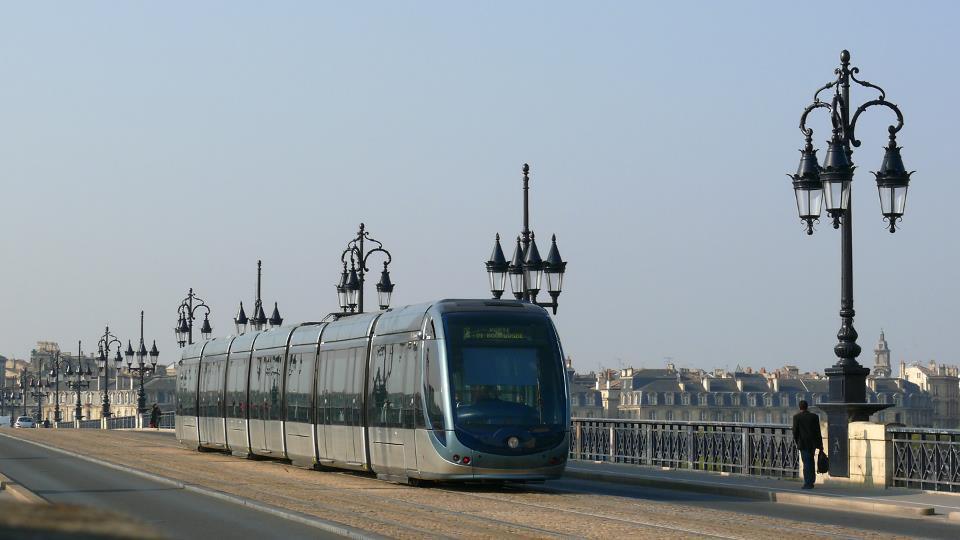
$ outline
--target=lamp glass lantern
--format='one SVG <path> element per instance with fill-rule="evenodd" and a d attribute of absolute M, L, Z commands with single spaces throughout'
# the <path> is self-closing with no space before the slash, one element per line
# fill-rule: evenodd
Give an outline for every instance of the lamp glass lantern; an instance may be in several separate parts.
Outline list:
<path fill-rule="evenodd" d="M 359 303 L 360 284 L 358 275 L 354 267 L 351 267 L 346 285 L 347 299 L 347 304 L 352 311 Z"/>
<path fill-rule="evenodd" d="M 243 303 L 240 302 L 238 313 L 234 320 L 235 322 L 236 331 L 238 335 L 245 333 L 247 328 L 248 320 L 243 307 Z"/>
<path fill-rule="evenodd" d="M 391 280 L 387 267 L 387 263 L 384 263 L 384 267 L 379 281 L 376 286 L 378 292 L 379 306 L 381 310 L 385 310 L 389 308 L 391 301 L 392 293 L 394 289 L 394 285 Z"/>
<path fill-rule="evenodd" d="M 506 283 L 506 278 L 509 265 L 506 260 L 500 242 L 500 237 L 497 233 L 495 240 L 495 244 L 489 260 L 485 263 L 488 274 L 490 285 L 490 290 L 493 297 L 499 299 L 504 291 Z"/>
<path fill-rule="evenodd" d="M 544 267 L 544 265 L 536 245 L 535 237 L 531 233 L 531 239 L 525 254 L 523 265 L 523 270 L 525 277 L 528 290 L 534 295 L 541 289 L 541 283 Z"/>
<path fill-rule="evenodd" d="M 154 340 L 151 348 L 148 354 L 151 366 L 155 368 L 158 362 L 159 356 L 159 351 Z"/>
<path fill-rule="evenodd" d="M 883 218 L 888 221 L 890 232 L 895 232 L 897 223 L 902 217 L 904 213 L 908 187 L 910 178 L 913 172 L 906 172 L 900 153 L 900 147 L 896 147 L 896 142 L 891 134 L 890 144 L 886 147 L 884 158 L 879 171 L 874 173 L 877 183 Z"/>
<path fill-rule="evenodd" d="M 211 325 L 209 321 L 209 315 L 205 314 L 203 323 L 201 327 L 201 335 L 204 340 L 208 340 L 211 338 L 213 330 Z"/>
<path fill-rule="evenodd" d="M 834 137 L 829 144 L 823 168 L 820 173 L 820 177 L 827 211 L 834 216 L 840 215 L 849 209 L 851 184 L 854 168 L 850 161 L 845 147 L 838 137 Z"/>
<path fill-rule="evenodd" d="M 132 347 L 132 343 L 128 340 L 128 347 L 125 352 L 126 360 L 128 368 L 132 366 L 133 363 L 134 351 Z"/>
<path fill-rule="evenodd" d="M 563 277 L 565 273 L 566 262 L 561 259 L 557 246 L 555 234 L 553 235 L 551 247 L 544 265 L 544 274 L 546 279 L 547 291 L 552 295 L 558 295 L 562 290 Z"/>

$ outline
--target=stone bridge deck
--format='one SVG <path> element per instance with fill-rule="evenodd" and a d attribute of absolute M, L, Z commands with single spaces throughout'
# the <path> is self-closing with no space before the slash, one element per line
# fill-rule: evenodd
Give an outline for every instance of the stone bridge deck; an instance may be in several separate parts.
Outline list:
<path fill-rule="evenodd" d="M 565 480 L 538 485 L 510 487 L 442 487 L 418 488 L 392 484 L 358 474 L 302 470 L 279 462 L 247 460 L 219 453 L 201 453 L 180 447 L 170 434 L 157 432 L 41 429 L 37 430 L 2 430 L 5 434 L 123 466 L 327 520 L 375 534 L 398 538 L 444 537 L 481 538 L 513 536 L 529 538 L 573 537 L 596 538 L 625 537 L 680 537 L 769 538 L 785 534 L 807 538 L 868 538 L 882 535 L 861 529 L 862 515 L 833 521 L 819 519 L 823 511 L 774 510 L 771 503 L 756 501 L 732 501 L 703 495 L 657 497 L 655 489 Z M 903 519 L 902 533 L 919 530 L 912 520 Z"/>

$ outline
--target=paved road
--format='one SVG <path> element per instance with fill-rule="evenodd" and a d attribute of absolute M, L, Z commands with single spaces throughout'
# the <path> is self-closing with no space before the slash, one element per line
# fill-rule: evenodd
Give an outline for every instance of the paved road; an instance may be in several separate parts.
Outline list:
<path fill-rule="evenodd" d="M 150 480 L 5 437 L 0 437 L 0 472 L 51 502 L 96 506 L 138 517 L 162 533 L 175 538 L 335 538 L 322 530 L 232 503 Z"/>

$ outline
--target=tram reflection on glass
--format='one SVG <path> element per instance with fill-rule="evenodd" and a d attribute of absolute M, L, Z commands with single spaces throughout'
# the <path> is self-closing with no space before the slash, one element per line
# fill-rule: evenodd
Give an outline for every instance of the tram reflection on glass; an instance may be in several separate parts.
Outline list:
<path fill-rule="evenodd" d="M 295 465 L 313 468 L 327 467 L 375 472 L 379 478 L 397 482 L 495 480 L 533 481 L 560 477 L 568 456 L 570 418 L 567 385 L 560 344 L 554 325 L 544 309 L 532 304 L 505 300 L 444 300 L 372 313 L 329 316 L 326 320 L 213 339 L 184 348 L 177 372 L 176 439 L 197 450 L 220 450 L 246 457 L 262 456 L 289 460 Z"/>

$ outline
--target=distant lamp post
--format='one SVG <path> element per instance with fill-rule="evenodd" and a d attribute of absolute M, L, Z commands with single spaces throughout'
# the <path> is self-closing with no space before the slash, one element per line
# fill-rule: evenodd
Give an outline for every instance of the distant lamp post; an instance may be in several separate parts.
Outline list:
<path fill-rule="evenodd" d="M 5 415 L 8 411 L 12 418 L 15 414 L 15 410 L 18 405 L 21 398 L 21 393 L 14 388 L 2 388 L 0 391 L 0 415 Z M 11 425 L 13 422 L 11 418 Z"/>
<path fill-rule="evenodd" d="M 36 378 L 31 380 L 29 388 L 30 388 L 29 394 L 34 400 L 36 407 L 36 416 L 35 420 L 37 424 L 42 422 L 42 400 L 50 394 L 46 389 L 48 388 L 48 382 L 40 378 Z"/>
<path fill-rule="evenodd" d="M 241 301 L 237 315 L 234 320 L 236 328 L 237 334 L 245 333 L 249 324 L 251 331 L 260 331 L 266 329 L 268 325 L 271 327 L 277 327 L 282 325 L 283 319 L 280 315 L 277 302 L 275 304 L 272 316 L 268 319 L 263 309 L 261 296 L 262 274 L 262 261 L 258 259 L 257 266 L 257 275 L 256 296 L 254 306 L 254 313 L 253 317 L 248 319 Z"/>
<path fill-rule="evenodd" d="M 845 49 L 840 56 L 841 66 L 835 70 L 837 78 L 820 88 L 815 94 L 813 103 L 804 110 L 800 119 L 800 128 L 806 139 L 797 173 L 791 176 L 800 219 L 804 222 L 807 234 L 813 234 L 813 224 L 819 220 L 822 203 L 836 228 L 841 228 L 841 326 L 834 351 L 839 361 L 825 370 L 829 383 L 829 401 L 815 405 L 827 412 L 830 461 L 830 475 L 835 476 L 848 476 L 847 446 L 848 421 L 867 420 L 870 415 L 891 405 L 866 403 L 865 380 L 870 371 L 856 361 L 862 349 L 856 342 L 858 335 L 853 325 L 854 315 L 852 256 L 852 205 L 851 186 L 855 167 L 851 160 L 853 148 L 861 145 L 855 134 L 857 120 L 864 111 L 873 106 L 887 107 L 896 115 L 897 123 L 888 127 L 889 140 L 880 170 L 875 173 L 881 204 L 881 212 L 890 232 L 894 233 L 904 212 L 907 189 L 912 172 L 908 173 L 903 164 L 895 138 L 903 125 L 903 115 L 897 106 L 885 100 L 885 92 L 879 86 L 857 79 L 858 68 L 849 66 L 850 54 Z M 826 109 L 830 114 L 833 127 L 823 165 L 819 165 L 812 142 L 813 130 L 806 126 L 807 117 L 814 109 Z M 850 81 L 879 92 L 879 96 L 859 106 L 850 117 Z M 833 87 L 834 94 L 830 102 L 820 100 L 818 95 Z"/>
<path fill-rule="evenodd" d="M 514 297 L 518 300 L 534 303 L 542 307 L 549 308 L 556 314 L 558 307 L 558 298 L 561 292 L 567 263 L 561 259 L 556 241 L 556 235 L 552 236 L 551 247 L 546 260 L 542 259 L 536 244 L 535 235 L 529 228 L 529 165 L 523 164 L 523 229 L 518 237 L 511 262 L 507 263 L 500 242 L 500 234 L 496 234 L 494 247 L 490 258 L 485 264 L 493 297 L 499 300 L 504 292 L 506 279 L 508 276 Z M 552 301 L 547 303 L 537 302 L 537 296 L 543 287 L 544 275 L 546 279 L 546 289 Z"/>
<path fill-rule="evenodd" d="M 356 237 L 349 241 L 341 256 L 343 267 L 341 278 L 336 286 L 339 304 L 343 313 L 364 313 L 364 290 L 365 276 L 369 269 L 367 265 L 368 260 L 371 255 L 378 252 L 384 254 L 387 260 L 383 264 L 380 280 L 377 284 L 379 307 L 383 311 L 390 307 L 394 285 L 390 278 L 388 267 L 392 260 L 392 256 L 377 239 L 371 238 L 365 228 L 365 224 L 361 223 Z M 364 245 L 367 240 L 377 245 L 366 252 Z"/>
<path fill-rule="evenodd" d="M 77 370 L 74 370 L 72 365 L 68 365 L 66 373 L 68 379 L 67 384 L 75 393 L 75 420 L 79 421 L 83 419 L 81 394 L 82 390 L 88 389 L 90 385 L 90 380 L 93 376 L 88 364 L 86 370 L 83 369 L 82 342 L 78 340 Z M 68 380 L 72 376 L 74 380 Z"/>
<path fill-rule="evenodd" d="M 203 299 L 195 295 L 191 287 L 187 296 L 181 303 L 178 308 L 178 321 L 175 331 L 179 346 L 183 347 L 189 344 L 193 344 L 193 329 L 197 309 L 205 309 L 203 322 L 200 330 L 202 339 L 206 340 L 210 339 L 213 330 L 209 320 L 209 316 L 211 311 Z"/>
<path fill-rule="evenodd" d="M 121 353 L 122 343 L 115 335 L 111 333 L 107 325 L 104 334 L 100 338 L 98 342 L 98 364 L 104 380 L 104 385 L 102 389 L 102 416 L 105 418 L 112 416 L 109 394 L 110 367 L 109 363 L 112 346 L 116 344 L 116 355 L 114 358 L 115 368 L 118 372 L 116 377 L 119 377 L 119 372 L 123 359 Z"/>
<path fill-rule="evenodd" d="M 65 359 L 61 357 L 61 353 L 58 349 L 54 355 L 51 369 L 48 373 L 48 385 L 51 378 L 53 380 L 54 394 L 54 422 L 62 422 L 59 397 L 60 373 Z"/>
<path fill-rule="evenodd" d="M 128 340 L 128 347 L 125 353 L 128 372 L 138 374 L 139 381 L 137 407 L 138 414 L 143 414 L 147 411 L 144 387 L 144 377 L 146 373 L 153 374 L 156 370 L 159 354 L 155 340 L 149 352 L 146 349 L 143 335 L 144 333 L 144 312 L 141 310 L 140 325 L 140 335 L 139 348 L 135 352 L 132 347 L 132 343 Z M 147 360 L 149 357 L 149 364 Z"/>

